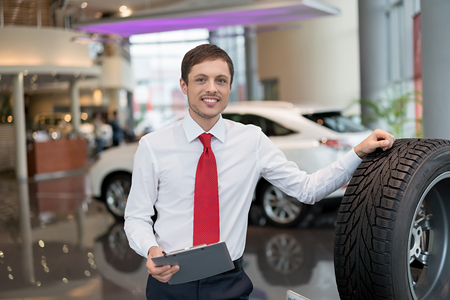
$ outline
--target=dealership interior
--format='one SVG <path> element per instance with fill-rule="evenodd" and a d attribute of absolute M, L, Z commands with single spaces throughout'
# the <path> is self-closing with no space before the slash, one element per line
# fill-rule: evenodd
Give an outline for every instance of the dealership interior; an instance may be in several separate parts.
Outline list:
<path fill-rule="evenodd" d="M 343 129 L 326 137 L 322 127 L 332 133 L 330 121 L 337 122 L 336 112 L 350 132 L 366 134 L 379 127 L 393 133 L 397 139 L 426 138 L 450 139 L 450 101 L 446 100 L 450 71 L 450 2 L 442 0 L 45 0 L 0 0 L 0 299 L 54 300 L 73 299 L 145 299 L 148 273 L 145 259 L 131 249 L 125 234 L 123 213 L 131 183 L 132 161 L 140 137 L 183 118 L 189 103 L 180 88 L 180 64 L 185 53 L 196 46 L 207 43 L 216 44 L 227 52 L 234 62 L 235 74 L 226 118 L 258 125 L 293 161 L 304 154 L 312 159 L 302 168 L 309 173 L 315 171 L 329 160 L 322 157 L 311 167 L 320 147 L 335 152 L 328 157 L 333 161 L 353 147 L 352 143 L 342 143 Z M 263 181 L 250 208 L 243 268 L 253 283 L 252 300 L 286 299 L 289 289 L 310 300 L 365 299 L 369 298 L 346 298 L 343 284 L 336 279 L 335 240 L 336 222 L 345 188 L 313 206 L 290 202 L 293 198 Z M 450 261 L 446 257 L 434 278 L 448 286 L 437 292 L 431 283 L 427 294 L 419 291 L 420 279 L 410 281 L 411 299 L 450 299 L 450 273 L 439 273 Z M 300 125 L 298 131 L 287 113 L 300 112 L 300 106 L 309 110 L 300 113 L 302 120 L 320 128 L 317 138 Z M 291 149 L 283 139 L 292 134 L 312 144 L 314 149 Z M 279 207 L 292 207 L 297 214 L 291 218 L 288 210 L 280 214 L 264 202 L 265 193 L 275 198 Z M 272 112 L 286 110 L 285 119 L 256 119 L 256 115 L 269 117 L 259 105 L 273 105 Z M 248 122 L 243 116 L 243 108 L 234 109 L 232 104 L 254 102 L 254 113 L 250 103 Z M 424 249 L 422 255 L 414 256 L 426 266 L 430 256 Z M 120 140 L 116 141 L 114 124 L 118 124 L 122 133 Z M 113 165 L 118 167 L 106 175 Z"/>

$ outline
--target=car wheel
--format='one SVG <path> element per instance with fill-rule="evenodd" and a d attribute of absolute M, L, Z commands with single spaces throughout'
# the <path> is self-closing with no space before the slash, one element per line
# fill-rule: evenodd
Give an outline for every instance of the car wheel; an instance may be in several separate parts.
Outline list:
<path fill-rule="evenodd" d="M 130 273 L 137 271 L 143 262 L 143 258 L 135 253 L 128 245 L 128 241 L 126 235 L 124 231 L 124 225 L 122 221 L 118 221 L 112 225 L 107 233 L 96 240 L 103 245 L 103 253 L 106 260 L 113 268 L 121 272 Z"/>
<path fill-rule="evenodd" d="M 450 254 L 449 250 L 450 218 L 450 141 L 434 139 L 403 139 L 395 142 L 394 147 L 385 152 L 379 151 L 366 157 L 355 172 L 350 182 L 340 207 L 335 230 L 335 240 L 334 259 L 336 280 L 341 299 L 400 299 L 398 300 L 450 299 Z"/>
<path fill-rule="evenodd" d="M 259 198 L 259 202 L 262 207 L 262 211 L 268 222 L 277 227 L 293 227 L 303 220 L 306 216 L 310 206 L 300 202 L 296 198 L 289 196 L 276 187 L 267 182 L 262 185 Z"/>
<path fill-rule="evenodd" d="M 112 213 L 115 218 L 119 219 L 123 219 L 128 196 L 131 186 L 131 174 L 125 173 L 120 173 L 114 175 L 106 180 L 104 187 L 103 199 L 105 203 L 108 210 Z"/>

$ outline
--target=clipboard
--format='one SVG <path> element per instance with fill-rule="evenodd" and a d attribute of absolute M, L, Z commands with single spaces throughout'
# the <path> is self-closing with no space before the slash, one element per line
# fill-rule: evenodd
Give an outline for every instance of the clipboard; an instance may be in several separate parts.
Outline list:
<path fill-rule="evenodd" d="M 179 271 L 172 276 L 168 283 L 171 284 L 177 284 L 184 283 L 201 279 L 216 275 L 233 269 L 234 265 L 232 261 L 227 248 L 225 242 L 219 242 L 208 245 L 201 245 L 181 250 L 174 251 L 169 253 L 164 256 L 152 257 L 152 260 L 158 267 L 166 265 L 179 265 L 180 267 Z"/>
<path fill-rule="evenodd" d="M 303 296 L 291 290 L 289 290 L 288 289 L 287 294 L 286 300 L 310 300 L 310 299 Z"/>

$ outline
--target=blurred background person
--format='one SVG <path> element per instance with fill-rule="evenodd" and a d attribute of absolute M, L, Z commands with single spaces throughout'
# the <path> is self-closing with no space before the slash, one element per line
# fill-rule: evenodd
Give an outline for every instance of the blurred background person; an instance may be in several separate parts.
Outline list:
<path fill-rule="evenodd" d="M 108 123 L 111 125 L 113 132 L 113 146 L 117 146 L 121 144 L 123 142 L 124 138 L 124 131 L 118 119 L 117 111 L 114 111 L 113 114 L 113 119 Z"/>
<path fill-rule="evenodd" d="M 94 116 L 93 123 L 94 127 L 94 131 L 95 139 L 97 147 L 97 151 L 96 154 L 97 154 L 103 150 L 102 131 L 103 122 L 102 117 L 100 112 L 96 112 Z"/>

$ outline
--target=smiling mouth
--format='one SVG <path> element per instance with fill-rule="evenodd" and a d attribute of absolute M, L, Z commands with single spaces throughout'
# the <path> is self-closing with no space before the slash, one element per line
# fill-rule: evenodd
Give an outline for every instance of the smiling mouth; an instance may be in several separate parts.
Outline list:
<path fill-rule="evenodd" d="M 214 99 L 206 98 L 201 100 L 207 103 L 214 103 L 218 102 L 218 99 Z"/>

